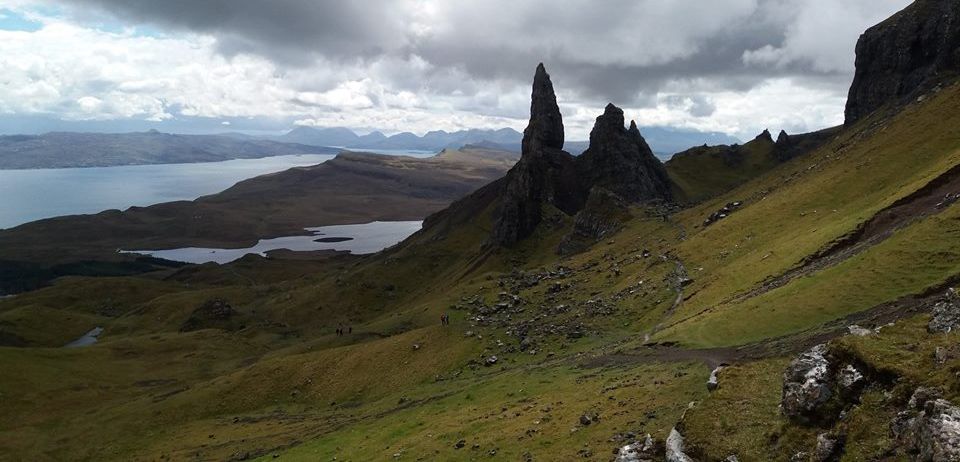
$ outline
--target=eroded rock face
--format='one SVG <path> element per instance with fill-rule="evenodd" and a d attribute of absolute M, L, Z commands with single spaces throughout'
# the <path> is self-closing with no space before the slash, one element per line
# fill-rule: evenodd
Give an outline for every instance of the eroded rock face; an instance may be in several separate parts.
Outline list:
<path fill-rule="evenodd" d="M 940 397 L 939 392 L 928 388 L 919 388 L 914 393 L 910 400 L 907 410 L 899 414 L 891 426 L 894 436 L 915 456 L 914 460 L 925 462 L 943 462 L 960 460 L 960 408 Z"/>
<path fill-rule="evenodd" d="M 628 201 L 637 202 L 659 199 L 667 200 L 671 198 L 670 181 L 664 167 L 656 157 L 641 135 L 635 123 L 631 122 L 630 129 L 624 129 L 624 115 L 622 110 L 612 104 L 608 104 L 603 115 L 598 117 L 590 136 L 590 147 L 577 160 L 577 168 L 590 187 L 601 187 L 618 195 Z"/>
<path fill-rule="evenodd" d="M 945 77 L 956 73 L 960 68 L 960 3 L 955 0 L 918 0 L 904 10 L 881 23 L 867 30 L 860 38 L 856 47 L 856 72 L 849 94 L 845 113 L 848 126 L 888 103 L 893 103 L 940 83 Z"/>
<path fill-rule="evenodd" d="M 632 218 L 626 203 L 620 196 L 601 188 L 593 188 L 591 192 L 585 206 L 575 217 L 573 228 L 563 239 L 556 250 L 559 255 L 568 255 L 580 252 L 586 249 L 591 245 L 619 231 L 625 222 Z"/>

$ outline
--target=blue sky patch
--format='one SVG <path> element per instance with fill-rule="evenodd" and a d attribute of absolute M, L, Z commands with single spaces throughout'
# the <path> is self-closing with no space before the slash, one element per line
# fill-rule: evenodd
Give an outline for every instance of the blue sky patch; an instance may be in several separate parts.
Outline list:
<path fill-rule="evenodd" d="M 33 32 L 42 28 L 42 23 L 30 19 L 20 13 L 7 9 L 0 8 L 0 30 Z"/>

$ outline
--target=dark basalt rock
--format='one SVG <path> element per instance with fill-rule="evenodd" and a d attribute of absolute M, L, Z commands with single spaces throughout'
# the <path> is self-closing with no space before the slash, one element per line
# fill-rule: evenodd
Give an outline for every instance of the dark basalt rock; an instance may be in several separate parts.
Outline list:
<path fill-rule="evenodd" d="M 544 206 L 548 205 L 569 216 L 574 216 L 583 209 L 594 187 L 600 187 L 631 203 L 655 200 L 669 200 L 671 196 L 671 184 L 664 167 L 655 157 L 633 122 L 629 130 L 624 127 L 623 111 L 611 104 L 598 119 L 591 135 L 590 147 L 579 159 L 562 150 L 564 139 L 562 119 L 550 77 L 541 63 L 537 68 L 533 84 L 530 121 L 524 132 L 521 159 L 507 175 L 502 184 L 493 229 L 487 245 L 511 245 L 529 236 L 543 220 Z"/>
<path fill-rule="evenodd" d="M 950 77 L 955 77 L 960 68 L 960 3 L 955 0 L 917 0 L 907 8 L 879 24 L 867 30 L 860 38 L 856 47 L 856 71 L 853 83 L 850 89 L 845 113 L 847 125 L 851 124 L 889 103 L 897 104 L 928 90 Z"/>
<path fill-rule="evenodd" d="M 550 204 L 568 215 L 573 215 L 582 207 L 585 200 L 576 170 L 574 157 L 562 150 L 564 135 L 562 121 L 551 80 L 541 63 L 537 68 L 533 87 L 530 122 L 524 132 L 521 160 L 508 172 L 501 195 L 499 211 L 488 243 L 495 245 L 510 245 L 528 237 L 542 220 L 543 204 Z"/>
<path fill-rule="evenodd" d="M 612 104 L 607 104 L 604 114 L 597 118 L 590 136 L 590 146 L 577 160 L 577 169 L 590 187 L 601 187 L 620 196 L 629 202 L 638 202 L 656 199 L 669 200 L 671 196 L 670 181 L 665 169 L 642 137 L 635 123 L 631 122 L 629 130 L 624 128 L 624 118 L 623 111 Z"/>
<path fill-rule="evenodd" d="M 563 239 L 556 250 L 559 255 L 571 255 L 585 250 L 593 244 L 615 233 L 621 229 L 624 223 L 632 217 L 624 200 L 618 195 L 599 187 L 592 188 L 592 190 L 585 206 L 575 217 L 573 228 Z"/>

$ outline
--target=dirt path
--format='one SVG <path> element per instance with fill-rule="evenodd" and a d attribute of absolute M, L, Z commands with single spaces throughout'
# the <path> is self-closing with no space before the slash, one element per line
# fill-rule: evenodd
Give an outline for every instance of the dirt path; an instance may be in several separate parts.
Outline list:
<path fill-rule="evenodd" d="M 916 191 L 898 200 L 888 207 L 878 212 L 851 232 L 828 244 L 824 249 L 806 258 L 795 267 L 778 276 L 769 278 L 758 286 L 746 292 L 731 297 L 719 304 L 737 303 L 781 287 L 796 279 L 836 265 L 859 254 L 891 237 L 895 232 L 908 226 L 923 218 L 940 213 L 960 198 L 960 163 L 932 180 Z"/>
<path fill-rule="evenodd" d="M 675 362 L 701 361 L 711 369 L 723 364 L 731 364 L 767 358 L 789 356 L 848 333 L 848 327 L 854 324 L 868 328 L 883 326 L 895 321 L 931 311 L 934 304 L 941 299 L 947 288 L 960 282 L 960 274 L 919 294 L 906 296 L 830 322 L 815 328 L 742 346 L 704 349 L 686 349 L 677 347 L 670 343 L 648 345 L 628 351 L 598 355 L 578 362 L 581 367 L 589 368 Z"/>

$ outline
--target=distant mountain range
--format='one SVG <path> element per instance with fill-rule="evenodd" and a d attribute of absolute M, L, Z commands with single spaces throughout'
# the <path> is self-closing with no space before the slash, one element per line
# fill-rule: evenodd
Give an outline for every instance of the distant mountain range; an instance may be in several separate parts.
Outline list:
<path fill-rule="evenodd" d="M 410 150 L 439 151 L 446 148 L 457 148 L 467 145 L 480 146 L 519 152 L 523 134 L 511 128 L 492 130 L 473 129 L 451 132 L 441 130 L 428 132 L 421 137 L 407 131 L 387 137 L 378 130 L 362 136 L 349 129 L 341 127 L 326 128 L 298 127 L 283 135 L 272 139 L 279 141 L 318 146 L 336 146 L 359 150 Z M 667 158 L 674 153 L 705 144 L 713 145 L 741 143 L 739 139 L 718 132 L 707 132 L 657 127 L 648 127 L 640 130 L 655 153 L 662 158 Z M 584 151 L 588 145 L 588 141 L 567 141 L 564 148 L 575 155 Z"/>
<path fill-rule="evenodd" d="M 151 131 L 147 132 L 117 134 L 54 132 L 41 135 L 20 135 L 0 136 L 0 169 L 62 168 L 75 167 L 96 167 L 128 165 L 211 162 L 245 158 L 258 158 L 282 155 L 309 154 L 337 154 L 339 149 L 253 138 L 241 138 L 219 135 L 179 135 Z"/>
<path fill-rule="evenodd" d="M 516 152 L 520 151 L 522 134 L 510 128 L 491 130 L 472 129 L 453 132 L 432 131 L 421 136 L 408 132 L 387 136 L 378 131 L 360 136 L 348 128 L 328 128 L 298 127 L 280 136 L 256 136 L 240 133 L 226 133 L 214 135 L 187 135 L 162 133 L 155 130 L 131 133 L 97 133 L 53 132 L 37 135 L 14 135 L 0 136 L 0 169 L 60 168 L 155 164 L 213 162 L 227 160 L 301 154 L 336 154 L 343 149 L 388 153 L 392 151 L 421 151 L 436 152 L 468 146 Z M 666 160 L 674 153 L 705 144 L 713 145 L 738 144 L 739 140 L 723 134 L 652 127 L 641 130 L 657 157 Z M 564 149 L 577 156 L 588 147 L 588 141 L 566 141 Z"/>

